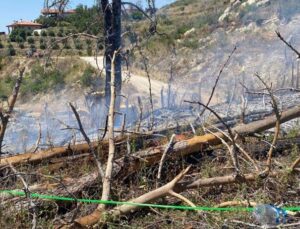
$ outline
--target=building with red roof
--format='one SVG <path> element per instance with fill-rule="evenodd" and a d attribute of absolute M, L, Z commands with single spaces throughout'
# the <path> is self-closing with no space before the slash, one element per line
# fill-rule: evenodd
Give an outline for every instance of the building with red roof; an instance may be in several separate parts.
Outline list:
<path fill-rule="evenodd" d="M 20 20 L 22 21 L 16 21 L 13 23 L 9 25 L 7 25 L 8 31 L 9 33 L 13 30 L 17 28 L 24 28 L 33 30 L 40 29 L 42 28 L 42 24 L 37 23 L 30 21 L 26 21 Z"/>

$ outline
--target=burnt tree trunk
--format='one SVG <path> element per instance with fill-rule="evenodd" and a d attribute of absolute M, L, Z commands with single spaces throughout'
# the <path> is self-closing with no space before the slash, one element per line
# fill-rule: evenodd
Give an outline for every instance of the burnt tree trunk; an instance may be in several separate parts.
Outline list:
<path fill-rule="evenodd" d="M 111 5 L 109 0 L 101 0 L 101 5 L 104 17 L 104 22 L 105 52 L 104 56 L 105 60 L 105 66 L 106 78 L 105 87 L 106 105 L 109 106 L 110 102 L 111 93 L 110 89 L 111 77 L 111 72 L 112 63 L 111 63 L 114 52 L 118 50 L 121 46 L 121 0 L 113 0 Z M 115 70 L 116 90 L 116 94 L 119 95 L 121 91 L 122 80 L 121 77 L 121 64 L 122 62 L 120 54 L 117 54 L 115 62 Z"/>

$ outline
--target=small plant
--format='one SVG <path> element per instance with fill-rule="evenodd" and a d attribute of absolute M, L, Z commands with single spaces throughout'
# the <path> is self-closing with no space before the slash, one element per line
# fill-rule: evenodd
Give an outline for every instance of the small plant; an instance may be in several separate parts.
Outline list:
<path fill-rule="evenodd" d="M 39 35 L 38 31 L 34 31 L 33 35 L 34 33 L 34 36 L 38 37 Z"/>
<path fill-rule="evenodd" d="M 92 43 L 92 41 L 88 39 L 87 38 L 86 43 L 89 47 Z"/>
<path fill-rule="evenodd" d="M 61 48 L 60 47 L 58 43 L 54 43 L 52 47 L 53 50 L 57 50 Z"/>
<path fill-rule="evenodd" d="M 32 53 L 36 52 L 36 48 L 34 44 L 31 44 L 30 47 L 30 49 Z"/>
<path fill-rule="evenodd" d="M 46 49 L 46 45 L 43 43 L 40 44 L 40 49 L 45 50 Z"/>
<path fill-rule="evenodd" d="M 63 48 L 66 49 L 71 49 L 71 46 L 69 44 L 65 44 Z"/>
<path fill-rule="evenodd" d="M 55 36 L 54 30 L 53 32 L 52 30 L 48 32 L 48 36 L 52 37 L 56 37 Z"/>
<path fill-rule="evenodd" d="M 0 42 L 0 49 L 3 49 L 4 47 L 5 46 L 1 43 L 3 42 Z"/>
<path fill-rule="evenodd" d="M 42 29 L 41 36 L 46 37 L 47 37 L 47 33 L 44 29 L 43 31 Z"/>
<path fill-rule="evenodd" d="M 58 37 L 63 37 L 64 36 L 62 32 L 59 31 L 57 34 Z"/>
<path fill-rule="evenodd" d="M 45 40 L 42 38 L 41 37 L 39 41 L 40 43 L 41 44 L 45 43 Z"/>
<path fill-rule="evenodd" d="M 15 56 L 16 54 L 16 52 L 13 46 L 11 44 L 8 46 L 7 55 L 10 56 Z"/>
<path fill-rule="evenodd" d="M 89 46 L 87 48 L 87 54 L 88 56 L 92 56 L 92 48 L 93 47 Z"/>
<path fill-rule="evenodd" d="M 21 36 L 17 36 L 15 40 L 17 43 L 23 43 L 24 41 L 24 40 Z"/>
<path fill-rule="evenodd" d="M 75 43 L 75 47 L 77 50 L 81 50 L 83 48 L 82 44 L 78 41 L 76 42 Z"/>
<path fill-rule="evenodd" d="M 25 47 L 24 43 L 19 43 L 19 47 L 20 49 L 24 49 Z"/>
<path fill-rule="evenodd" d="M 84 72 L 80 79 L 81 84 L 86 87 L 92 86 L 92 85 L 94 81 L 94 76 L 95 72 L 93 68 L 91 67 L 87 67 Z"/>
<path fill-rule="evenodd" d="M 27 39 L 27 42 L 30 44 L 34 44 L 35 42 L 34 38 L 30 37 Z"/>

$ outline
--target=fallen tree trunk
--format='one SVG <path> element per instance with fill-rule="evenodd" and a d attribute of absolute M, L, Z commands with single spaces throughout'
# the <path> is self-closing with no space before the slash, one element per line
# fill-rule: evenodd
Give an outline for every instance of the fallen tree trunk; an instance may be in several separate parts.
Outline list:
<path fill-rule="evenodd" d="M 222 185 L 226 185 L 238 183 L 240 184 L 245 183 L 254 182 L 261 179 L 260 175 L 255 173 L 250 174 L 245 174 L 242 179 L 234 175 L 235 174 L 230 175 L 210 178 L 206 178 L 200 179 L 193 181 L 187 181 L 179 183 L 173 181 L 157 189 L 129 201 L 127 202 L 136 203 L 150 203 L 155 200 L 159 198 L 163 197 L 171 193 L 165 191 L 171 184 L 173 192 L 180 193 L 192 189 L 197 189 L 203 187 L 210 187 Z M 101 222 L 100 221 L 104 215 L 107 215 L 107 212 L 102 212 L 96 209 L 92 214 L 79 218 L 75 220 L 75 224 L 70 227 L 73 228 L 78 228 L 78 226 L 85 228 L 96 224 Z M 110 213 L 113 217 L 112 219 L 116 219 L 120 216 L 130 214 L 137 210 L 141 208 L 141 206 L 135 205 L 122 205 L 114 208 Z M 285 171 L 278 171 L 269 173 L 269 177 L 277 177 L 285 174 Z M 293 212 L 292 215 L 296 215 Z"/>
<path fill-rule="evenodd" d="M 114 177 L 123 177 L 139 170 L 143 167 L 158 164 L 167 145 L 155 147 L 145 150 L 139 151 L 129 156 L 129 158 L 122 157 L 116 160 L 113 167 Z M 214 134 L 209 134 L 194 137 L 188 140 L 180 141 L 175 143 L 169 155 L 168 159 L 177 159 L 181 157 L 189 155 L 193 153 L 200 152 L 210 145 L 216 145 L 221 143 L 220 138 L 226 139 L 223 133 L 219 132 Z M 71 193 L 75 195 L 87 187 L 96 183 L 98 176 L 96 170 L 95 172 L 88 174 L 81 178 L 68 179 L 64 181 L 62 181 L 67 188 L 68 186 L 68 192 L 59 184 L 53 184 L 52 187 L 56 187 L 52 191 L 58 194 L 69 194 Z M 274 127 L 276 120 L 276 116 L 271 116 L 262 120 L 243 125 L 238 126 L 232 129 L 232 132 L 244 136 L 263 131 Z M 281 123 L 291 120 L 300 116 L 300 108 L 298 106 L 282 113 L 281 118 Z"/>

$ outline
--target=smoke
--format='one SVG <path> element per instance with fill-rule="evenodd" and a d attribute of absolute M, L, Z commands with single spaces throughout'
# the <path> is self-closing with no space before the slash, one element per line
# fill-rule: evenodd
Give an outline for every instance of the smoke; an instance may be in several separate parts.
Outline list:
<path fill-rule="evenodd" d="M 170 84 L 152 80 L 155 123 L 155 127 L 169 127 L 179 125 L 183 123 L 192 123 L 201 107 L 191 107 L 183 103 L 183 99 L 206 102 L 209 96 L 216 77 L 235 45 L 239 47 L 223 72 L 212 103 L 221 116 L 235 116 L 241 113 L 242 94 L 248 101 L 248 112 L 265 110 L 272 111 L 270 105 L 265 105 L 270 100 L 251 97 L 245 94 L 245 90 L 240 84 L 244 84 L 251 90 L 262 88 L 254 76 L 257 71 L 274 88 L 291 87 L 296 88 L 299 77 L 299 63 L 295 54 L 284 45 L 276 36 L 275 31 L 280 31 L 283 36 L 296 47 L 300 47 L 300 2 L 296 0 L 280 1 L 275 0 L 258 7 L 248 7 L 234 10 L 242 12 L 236 16 L 240 18 L 240 24 L 223 28 L 218 28 L 208 37 L 199 41 L 203 45 L 202 48 L 189 54 L 188 59 L 181 60 L 180 51 L 174 63 L 181 64 L 180 68 L 174 65 L 174 79 Z M 75 105 L 81 117 L 85 130 L 92 140 L 102 136 L 108 109 L 105 105 L 105 99 L 95 95 L 86 95 L 78 90 L 72 89 L 64 89 L 63 91 L 39 98 L 32 102 L 18 106 L 8 128 L 4 141 L 6 151 L 13 154 L 28 151 L 34 148 L 39 135 L 38 123 L 40 123 L 42 136 L 40 144 L 41 148 L 68 144 L 83 141 L 74 116 L 67 104 L 71 102 Z M 121 97 L 121 106 L 118 112 L 126 114 L 126 128 L 135 130 L 142 109 L 142 116 L 141 131 L 148 129 L 151 113 L 147 79 L 142 80 L 132 76 L 128 78 L 129 84 L 125 84 Z M 299 95 L 283 95 L 281 105 L 283 107 L 288 107 L 294 104 L 287 99 L 296 102 L 300 100 Z M 118 113 L 115 129 L 121 128 L 122 123 L 122 115 Z M 182 68 L 183 61 L 187 62 L 186 68 Z M 141 105 L 137 102 L 140 96 Z"/>

